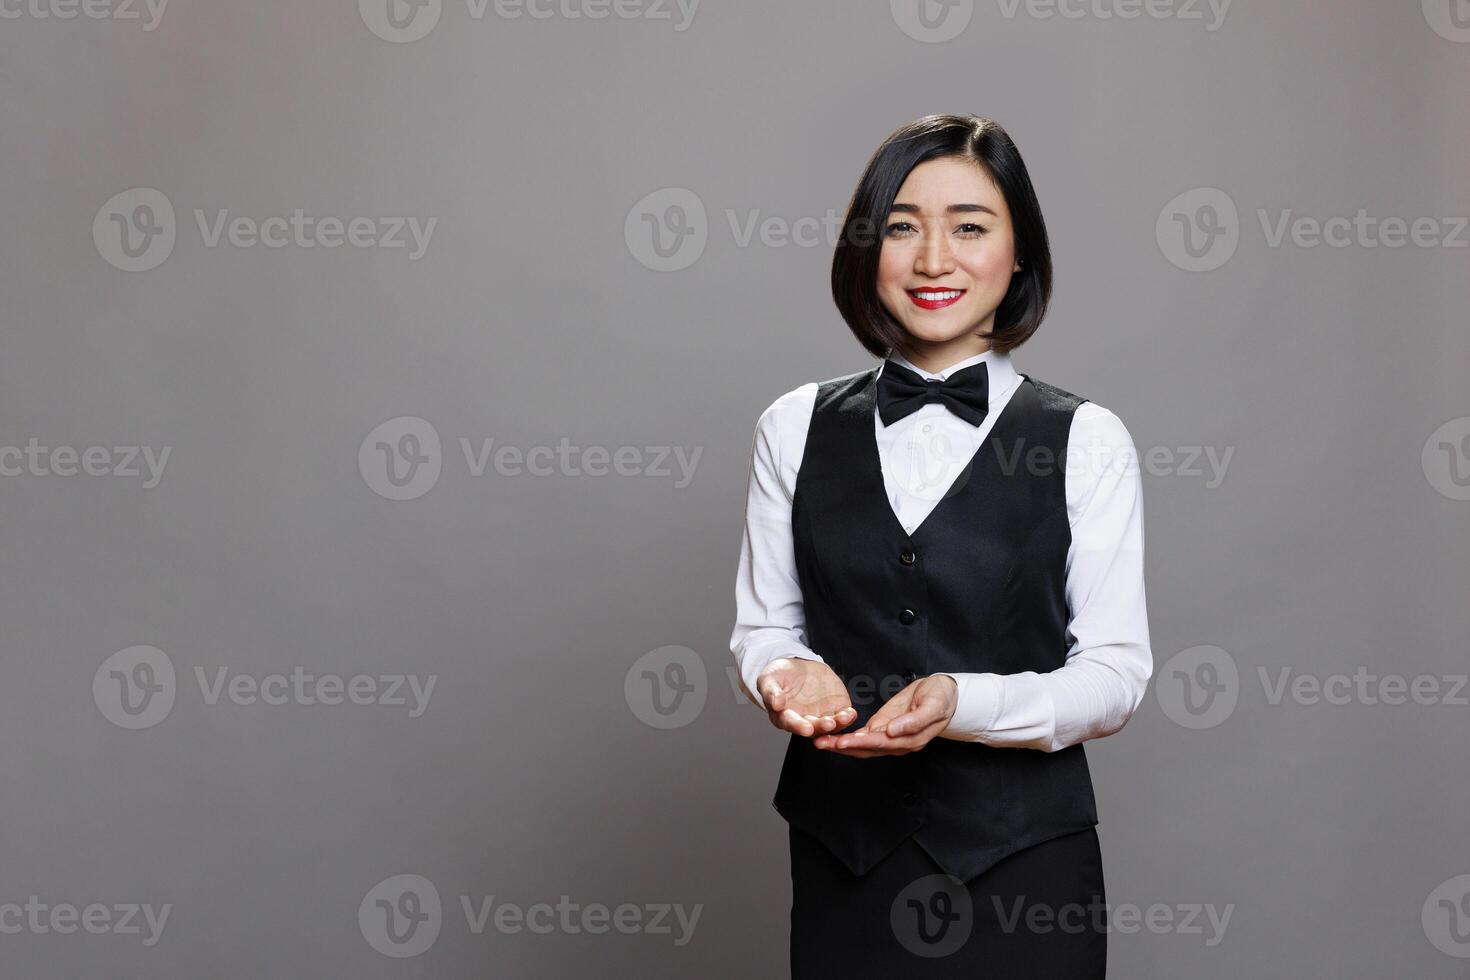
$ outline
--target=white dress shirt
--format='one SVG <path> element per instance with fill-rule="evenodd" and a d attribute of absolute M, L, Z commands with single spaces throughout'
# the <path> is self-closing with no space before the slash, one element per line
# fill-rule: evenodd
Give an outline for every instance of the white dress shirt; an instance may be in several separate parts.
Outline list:
<path fill-rule="evenodd" d="M 1064 483 L 1072 535 L 1065 569 L 1071 643 L 1065 664 L 1052 671 L 1008 674 L 947 672 L 958 685 L 958 707 L 941 737 L 1051 752 L 1120 730 L 1140 703 L 1153 668 L 1145 604 L 1142 484 L 1134 444 L 1120 418 L 1102 406 L 1086 401 L 1073 413 Z M 738 564 L 736 624 L 729 640 L 747 694 L 760 706 L 756 678 L 770 662 L 783 656 L 822 660 L 806 643 L 803 600 L 796 572 L 791 523 L 791 506 L 818 385 L 811 381 L 778 397 L 761 415 L 754 434 L 743 540 Z M 930 402 L 888 427 L 873 410 L 886 494 L 900 523 L 911 534 L 943 498 L 989 432 L 1022 379 L 1006 354 L 987 351 L 931 373 L 894 354 L 889 357 L 924 377 L 944 379 L 964 367 L 984 361 L 989 375 L 989 411 L 979 428 L 956 417 L 940 402 Z"/>

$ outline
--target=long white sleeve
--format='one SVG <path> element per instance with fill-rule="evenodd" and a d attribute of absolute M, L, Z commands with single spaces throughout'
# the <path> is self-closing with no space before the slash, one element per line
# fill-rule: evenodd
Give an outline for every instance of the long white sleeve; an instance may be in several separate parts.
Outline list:
<path fill-rule="evenodd" d="M 1121 730 L 1141 702 L 1153 667 L 1146 613 L 1142 485 L 1135 448 L 1127 430 L 1115 414 L 1088 401 L 1075 412 L 1070 436 L 1066 485 L 1072 540 L 1067 563 L 1066 591 L 1073 643 L 1064 666 L 1046 673 L 950 673 L 959 687 L 959 707 L 941 737 L 1050 752 Z"/>
<path fill-rule="evenodd" d="M 776 399 L 760 416 L 753 439 L 744 529 L 736 583 L 736 622 L 729 641 L 747 695 L 758 707 L 764 704 L 756 689 L 756 678 L 771 661 L 783 656 L 823 660 L 806 645 L 802 596 L 796 574 L 790 510 L 799 460 L 783 459 L 794 427 L 800 429 L 798 447 L 804 446 L 805 434 L 815 395 L 816 383 L 809 383 Z"/>

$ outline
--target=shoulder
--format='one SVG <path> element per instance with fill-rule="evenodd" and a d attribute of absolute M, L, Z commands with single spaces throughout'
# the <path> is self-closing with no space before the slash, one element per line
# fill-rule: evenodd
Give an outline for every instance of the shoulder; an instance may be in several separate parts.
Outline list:
<path fill-rule="evenodd" d="M 794 485 L 795 475 L 804 454 L 812 419 L 819 400 L 825 404 L 851 394 L 859 389 L 871 372 L 871 368 L 816 381 L 806 382 L 780 394 L 762 412 L 757 422 L 753 448 L 757 464 L 780 471 L 784 480 Z"/>
<path fill-rule="evenodd" d="M 1073 413 L 1082 405 L 1089 402 L 1087 398 L 1026 374 L 1025 379 L 1030 383 L 1035 394 L 1038 405 L 1044 410 L 1056 413 L 1067 414 Z"/>
<path fill-rule="evenodd" d="M 1066 479 L 1067 495 L 1075 534 L 1078 530 L 1077 521 L 1086 513 L 1098 515 L 1110 514 L 1112 523 L 1127 520 L 1141 501 L 1141 477 L 1136 447 L 1129 431 L 1118 415 L 1104 406 L 1088 401 L 1077 408 L 1072 420 L 1066 455 Z"/>
<path fill-rule="evenodd" d="M 1077 407 L 1072 420 L 1070 444 L 1077 450 L 1085 451 L 1094 443 L 1112 451 L 1132 450 L 1133 446 L 1131 435 L 1122 420 L 1111 410 L 1092 401 L 1086 401 Z"/>
<path fill-rule="evenodd" d="M 802 384 L 779 395 L 761 412 L 757 424 L 757 431 L 772 434 L 788 431 L 798 424 L 804 426 L 812 411 L 819 384 L 814 381 Z"/>
<path fill-rule="evenodd" d="M 865 369 L 836 376 L 814 383 L 814 403 L 824 406 L 835 403 L 842 403 L 863 388 L 877 368 L 871 367 Z"/>
<path fill-rule="evenodd" d="M 803 439 L 818 401 L 840 398 L 859 389 L 874 369 L 870 368 L 817 381 L 806 382 L 781 394 L 763 410 L 758 420 L 757 431 L 773 437 L 778 434 L 797 433 Z"/>
<path fill-rule="evenodd" d="M 1070 425 L 1070 443 L 1075 448 L 1079 441 L 1094 439 L 1114 449 L 1133 446 L 1130 434 L 1120 418 L 1111 410 L 1086 397 L 1028 375 L 1027 379 L 1034 390 L 1037 403 L 1043 411 L 1069 417 Z"/>
<path fill-rule="evenodd" d="M 789 461 L 799 458 L 803 451 L 818 386 L 818 382 L 807 382 L 783 393 L 773 400 L 761 413 L 757 421 L 753 438 L 752 453 L 755 466 L 761 470 L 778 471 L 789 468 Z"/>

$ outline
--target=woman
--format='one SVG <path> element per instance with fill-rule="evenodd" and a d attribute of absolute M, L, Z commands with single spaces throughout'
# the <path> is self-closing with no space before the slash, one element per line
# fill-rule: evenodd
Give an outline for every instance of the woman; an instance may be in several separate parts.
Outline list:
<path fill-rule="evenodd" d="M 1003 127 L 984 117 L 935 115 L 899 128 L 874 153 L 851 200 L 832 268 L 833 297 L 846 323 L 879 365 L 786 392 L 765 410 L 756 428 L 731 647 L 748 693 L 790 737 L 773 804 L 788 822 L 792 881 L 791 960 L 793 977 L 874 976 L 1102 978 L 1106 973 L 1106 912 L 1095 803 L 1082 741 L 1119 731 L 1138 706 L 1153 668 L 1145 610 L 1141 484 L 1129 434 L 1117 416 L 1093 402 L 1014 370 L 1009 353 L 1037 331 L 1051 295 L 1050 251 L 1041 212 L 1021 157 Z"/>

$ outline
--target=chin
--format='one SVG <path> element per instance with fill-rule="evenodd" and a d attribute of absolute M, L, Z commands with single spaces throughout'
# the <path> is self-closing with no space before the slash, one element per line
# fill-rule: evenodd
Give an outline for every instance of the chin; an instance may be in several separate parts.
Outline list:
<path fill-rule="evenodd" d="M 965 335 L 969 331 L 964 321 L 957 320 L 951 323 L 916 323 L 910 322 L 906 324 L 907 332 L 916 339 L 928 343 L 947 343 Z"/>

